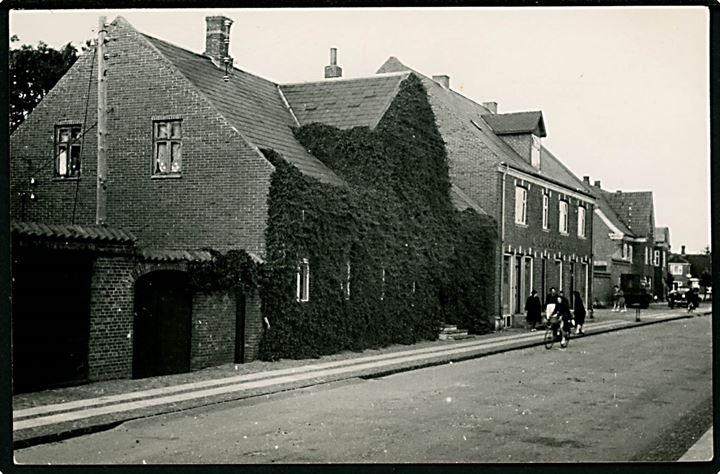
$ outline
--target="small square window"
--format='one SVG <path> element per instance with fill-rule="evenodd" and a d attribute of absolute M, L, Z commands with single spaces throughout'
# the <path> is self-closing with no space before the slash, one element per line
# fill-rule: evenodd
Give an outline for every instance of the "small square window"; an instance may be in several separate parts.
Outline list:
<path fill-rule="evenodd" d="M 55 131 L 55 175 L 58 177 L 76 177 L 80 175 L 80 159 L 81 145 L 80 141 L 81 129 L 80 125 L 69 125 L 65 126 L 56 126 Z"/>
<path fill-rule="evenodd" d="M 155 121 L 153 125 L 153 175 L 179 175 L 182 170 L 182 132 L 180 119 L 170 121 Z"/>

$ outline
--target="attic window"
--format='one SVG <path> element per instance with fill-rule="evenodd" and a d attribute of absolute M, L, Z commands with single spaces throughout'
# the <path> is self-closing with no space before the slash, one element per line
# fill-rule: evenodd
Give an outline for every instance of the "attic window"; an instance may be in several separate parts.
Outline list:
<path fill-rule="evenodd" d="M 78 125 L 56 126 L 55 131 L 55 160 L 56 164 L 55 171 L 55 175 L 59 177 L 76 177 L 80 175 L 80 154 L 81 146 L 79 139 L 81 132 L 81 127 Z"/>
<path fill-rule="evenodd" d="M 153 176 L 173 175 L 178 176 L 181 172 L 181 151 L 182 139 L 181 120 L 153 121 Z"/>
<path fill-rule="evenodd" d="M 313 104 L 304 104 L 306 105 L 304 107 L 306 111 L 312 111 L 317 109 L 317 106 Z"/>
<path fill-rule="evenodd" d="M 531 165 L 536 169 L 540 170 L 541 160 L 541 138 L 533 134 L 532 137 L 531 152 L 530 150 Z"/>

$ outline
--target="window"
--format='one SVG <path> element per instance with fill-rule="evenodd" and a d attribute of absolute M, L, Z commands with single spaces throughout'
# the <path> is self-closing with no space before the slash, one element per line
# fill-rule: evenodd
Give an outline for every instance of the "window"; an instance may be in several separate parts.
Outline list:
<path fill-rule="evenodd" d="M 179 175 L 181 172 L 181 142 L 182 136 L 180 119 L 170 121 L 154 121 L 153 126 L 154 149 L 153 152 L 154 161 L 153 168 L 153 175 Z"/>
<path fill-rule="evenodd" d="M 297 284 L 296 291 L 296 299 L 301 302 L 305 302 L 309 301 L 309 287 L 310 279 L 309 262 L 306 257 L 299 262 L 296 275 Z"/>
<path fill-rule="evenodd" d="M 559 201 L 559 232 L 564 234 L 568 234 L 568 202 L 563 200 Z"/>
<path fill-rule="evenodd" d="M 542 222 L 542 226 L 544 230 L 550 229 L 549 228 L 549 197 L 547 194 L 543 194 L 543 199 Z"/>
<path fill-rule="evenodd" d="M 536 169 L 540 169 L 541 149 L 541 138 L 535 135 L 532 135 L 531 156 L 531 165 Z"/>
<path fill-rule="evenodd" d="M 351 270 L 351 266 L 350 261 L 346 261 L 346 272 L 344 280 L 342 286 L 343 294 L 345 299 L 348 300 L 350 299 L 350 288 Z"/>
<path fill-rule="evenodd" d="M 660 251 L 658 250 L 654 250 L 653 255 L 653 265 L 656 267 L 660 266 Z"/>
<path fill-rule="evenodd" d="M 683 265 L 678 263 L 671 263 L 670 266 L 670 273 L 673 275 L 683 275 Z"/>
<path fill-rule="evenodd" d="M 80 175 L 80 157 L 81 145 L 79 141 L 81 133 L 81 127 L 76 125 L 69 125 L 67 126 L 56 126 L 55 131 L 55 175 L 59 177 L 76 177 Z"/>
<path fill-rule="evenodd" d="M 632 261 L 633 259 L 633 247 L 630 245 L 628 245 L 628 257 L 627 255 L 628 260 Z"/>
<path fill-rule="evenodd" d="M 384 299 L 385 293 L 386 275 L 386 271 L 384 267 L 383 266 L 381 273 L 381 289 L 380 300 L 383 301 Z"/>
<path fill-rule="evenodd" d="M 623 243 L 622 246 L 622 251 L 621 258 L 624 259 L 628 259 L 628 255 L 629 255 L 628 251 L 629 247 L 627 243 Z"/>
<path fill-rule="evenodd" d="M 578 216 L 577 233 L 579 237 L 584 238 L 586 237 L 586 232 L 585 227 L 586 229 L 585 214 L 585 208 L 579 205 L 578 210 Z"/>
<path fill-rule="evenodd" d="M 518 224 L 525 225 L 527 222 L 527 189 L 520 186 L 516 186 L 515 191 L 515 223 Z"/>
<path fill-rule="evenodd" d="M 649 265 L 649 249 L 650 248 L 646 247 L 644 249 L 644 263 L 645 265 Z"/>

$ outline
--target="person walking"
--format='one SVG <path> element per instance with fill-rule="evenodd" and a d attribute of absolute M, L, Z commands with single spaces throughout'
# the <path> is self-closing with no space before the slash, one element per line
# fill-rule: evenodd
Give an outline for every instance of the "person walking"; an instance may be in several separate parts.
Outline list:
<path fill-rule="evenodd" d="M 584 324 L 586 315 L 586 309 L 584 305 L 579 291 L 574 291 L 574 318 L 576 326 L 575 333 L 577 335 L 584 335 L 582 328 Z"/>
<path fill-rule="evenodd" d="M 619 294 L 620 290 L 618 286 L 616 284 L 613 288 L 613 307 L 612 311 L 615 312 L 619 311 Z"/>
<path fill-rule="evenodd" d="M 533 289 L 530 296 L 527 298 L 525 306 L 526 318 L 528 326 L 532 332 L 536 331 L 536 324 L 540 323 L 541 320 L 542 306 L 539 296 L 537 295 L 537 291 Z"/>
<path fill-rule="evenodd" d="M 627 310 L 626 304 L 626 300 L 624 296 L 624 292 L 620 289 L 619 288 L 617 293 L 618 301 L 618 307 L 620 312 L 626 312 Z"/>

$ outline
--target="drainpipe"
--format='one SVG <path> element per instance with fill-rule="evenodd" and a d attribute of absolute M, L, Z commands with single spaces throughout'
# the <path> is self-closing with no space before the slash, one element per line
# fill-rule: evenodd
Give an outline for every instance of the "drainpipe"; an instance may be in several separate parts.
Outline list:
<path fill-rule="evenodd" d="M 501 234 L 500 245 L 501 249 L 500 256 L 500 291 L 498 296 L 499 306 L 499 316 L 501 320 L 503 318 L 502 309 L 502 296 L 503 290 L 504 268 L 504 248 L 505 226 L 505 212 L 506 190 L 506 178 L 509 167 L 507 163 L 501 161 L 500 166 L 504 165 L 505 169 L 502 171 L 503 175 L 502 180 L 502 189 L 501 193 L 502 197 L 501 202 Z"/>

